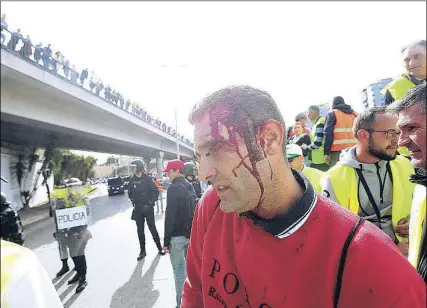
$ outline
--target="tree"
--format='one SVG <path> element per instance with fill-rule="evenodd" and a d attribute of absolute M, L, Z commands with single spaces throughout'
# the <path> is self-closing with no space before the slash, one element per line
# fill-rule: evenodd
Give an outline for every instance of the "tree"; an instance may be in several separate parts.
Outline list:
<path fill-rule="evenodd" d="M 43 151 L 36 148 L 30 149 L 25 149 L 22 151 L 15 152 L 16 163 L 12 168 L 12 174 L 16 177 L 19 188 L 21 201 L 24 207 L 29 207 L 30 200 L 31 200 L 41 185 L 47 185 L 47 181 L 49 173 L 48 170 L 53 168 L 52 160 L 55 151 L 52 144 L 49 144 Z M 42 162 L 41 166 L 36 172 L 35 167 L 38 162 Z M 40 184 L 40 177 L 43 177 L 43 181 Z M 35 170 L 35 178 L 33 178 L 34 172 Z"/>
<path fill-rule="evenodd" d="M 97 160 L 91 156 L 86 157 L 74 154 L 67 150 L 62 150 L 61 156 L 59 159 L 57 156 L 56 164 L 54 170 L 55 184 L 59 186 L 64 179 L 74 177 L 78 178 L 83 181 L 86 181 L 86 179 L 94 177 L 94 173 L 93 168 L 95 165 Z"/>

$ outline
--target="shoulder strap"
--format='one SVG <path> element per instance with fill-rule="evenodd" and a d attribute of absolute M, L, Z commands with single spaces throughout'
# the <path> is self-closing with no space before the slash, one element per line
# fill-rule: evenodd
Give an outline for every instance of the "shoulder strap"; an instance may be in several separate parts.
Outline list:
<path fill-rule="evenodd" d="M 364 220 L 361 216 L 349 234 L 344 244 L 340 260 L 337 277 L 334 296 L 334 308 L 337 308 L 338 306 L 339 299 L 342 286 L 342 281 L 344 269 L 345 264 L 349 247 L 356 233 L 358 228 L 362 223 Z"/>
<path fill-rule="evenodd" d="M 377 217 L 380 228 L 381 230 L 381 215 L 377 205 L 369 187 L 364 177 L 361 169 L 359 169 L 355 168 L 356 171 L 362 184 L 369 199 L 372 205 L 374 210 Z"/>

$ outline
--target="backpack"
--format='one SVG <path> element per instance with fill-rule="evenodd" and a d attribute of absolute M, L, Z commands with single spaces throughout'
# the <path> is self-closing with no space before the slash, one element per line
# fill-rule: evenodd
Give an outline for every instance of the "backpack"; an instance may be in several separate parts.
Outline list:
<path fill-rule="evenodd" d="M 185 224 L 186 230 L 188 233 L 189 236 L 191 232 L 192 223 L 196 206 L 200 199 L 195 192 L 195 191 L 192 185 L 188 187 L 182 183 L 178 183 L 178 185 L 184 189 L 186 194 L 186 202 L 188 213 L 188 214 L 185 219 Z"/>

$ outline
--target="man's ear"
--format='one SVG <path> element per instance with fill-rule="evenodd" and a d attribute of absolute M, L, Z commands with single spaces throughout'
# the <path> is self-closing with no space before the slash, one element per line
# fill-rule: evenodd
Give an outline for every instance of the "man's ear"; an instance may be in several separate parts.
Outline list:
<path fill-rule="evenodd" d="M 283 153 L 283 147 L 282 149 L 283 144 L 284 128 L 282 124 L 277 121 L 273 120 L 268 120 L 259 128 L 258 133 L 258 142 L 259 144 L 267 155 L 274 155 L 279 153 Z"/>
<path fill-rule="evenodd" d="M 357 139 L 360 140 L 368 140 L 370 135 L 369 132 L 363 129 L 362 129 L 358 131 L 357 130 L 356 136 L 357 134 Z"/>

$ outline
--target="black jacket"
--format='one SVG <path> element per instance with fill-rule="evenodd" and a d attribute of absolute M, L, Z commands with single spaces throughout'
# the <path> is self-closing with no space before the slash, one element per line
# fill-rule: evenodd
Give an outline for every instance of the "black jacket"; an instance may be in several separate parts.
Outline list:
<path fill-rule="evenodd" d="M 295 143 L 294 140 L 298 137 L 295 135 L 289 138 L 288 143 L 289 144 L 296 144 L 300 146 L 303 144 L 309 145 L 311 144 L 311 140 L 310 137 L 305 134 L 302 135 Z M 305 149 L 307 150 L 303 150 L 303 156 L 306 157 L 307 157 L 309 153 L 309 149 Z"/>
<path fill-rule="evenodd" d="M 19 216 L 17 212 L 13 210 L 7 202 L 2 202 L 1 207 L 1 212 L 0 216 L 1 220 L 1 236 L 4 240 L 12 242 L 21 245 L 23 245 L 25 238 L 23 231 L 23 227 Z"/>
<path fill-rule="evenodd" d="M 189 212 L 190 207 L 189 202 L 193 202 L 189 198 L 191 194 L 196 194 L 193 187 L 183 176 L 179 176 L 173 180 L 167 191 L 167 204 L 165 216 L 165 229 L 164 246 L 168 248 L 172 237 L 183 236 L 190 237 L 188 223 L 189 217 L 193 214 Z"/>
<path fill-rule="evenodd" d="M 332 146 L 333 142 L 333 135 L 334 127 L 336 123 L 336 117 L 334 112 L 333 110 L 327 114 L 326 119 L 324 130 L 325 135 L 324 144 L 324 154 L 326 155 L 330 155 L 330 150 Z M 337 105 L 332 108 L 336 109 L 341 111 L 347 114 L 350 114 L 354 112 L 354 111 L 351 106 L 350 106 L 346 104 L 340 104 L 342 105 Z"/>
<path fill-rule="evenodd" d="M 140 178 L 133 176 L 130 180 L 128 186 L 128 195 L 134 206 L 139 205 L 145 205 L 149 204 L 153 205 L 158 199 L 159 191 L 152 177 L 144 174 Z"/>
<path fill-rule="evenodd" d="M 187 178 L 186 179 L 193 187 L 196 194 L 198 198 L 201 198 L 202 194 L 202 190 L 201 188 L 200 181 L 195 177 L 193 177 L 193 180 L 191 180 Z"/>

